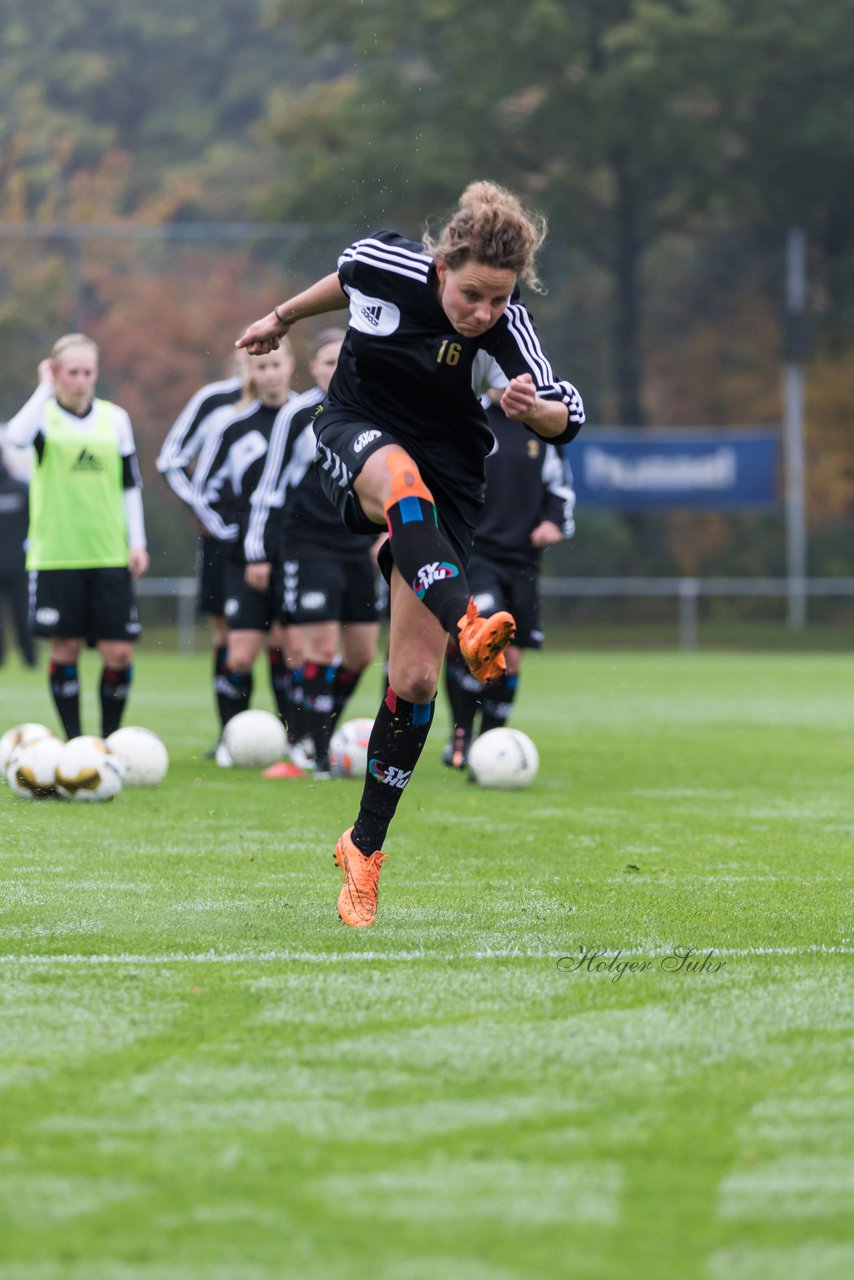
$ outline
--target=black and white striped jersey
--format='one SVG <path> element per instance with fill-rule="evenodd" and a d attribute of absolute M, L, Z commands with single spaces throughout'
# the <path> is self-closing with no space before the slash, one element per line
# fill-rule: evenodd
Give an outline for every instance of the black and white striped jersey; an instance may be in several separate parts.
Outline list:
<path fill-rule="evenodd" d="M 218 540 L 236 541 L 244 535 L 248 524 L 252 495 L 260 481 L 264 469 L 269 444 L 277 418 L 287 415 L 293 396 L 280 408 L 266 406 L 256 399 L 241 407 L 227 406 L 214 411 L 207 432 L 208 437 L 195 468 L 192 485 L 192 506 L 207 531 Z"/>
<path fill-rule="evenodd" d="M 459 334 L 452 326 L 435 294 L 435 268 L 431 256 L 418 244 L 386 229 L 353 244 L 341 254 L 338 264 L 339 280 L 349 299 L 349 326 L 327 399 L 328 407 L 389 430 L 428 471 L 441 471 L 472 492 L 482 485 L 483 460 L 493 445 L 482 408 L 472 389 L 472 365 L 478 350 L 488 351 L 509 378 L 529 372 L 541 397 L 566 403 L 573 435 L 585 420 L 581 397 L 570 383 L 556 379 L 528 311 L 516 294 L 498 321 L 485 334 L 473 339 Z"/>
<path fill-rule="evenodd" d="M 193 503 L 192 484 L 190 468 L 204 446 L 210 429 L 212 413 L 217 410 L 235 403 L 242 397 L 243 377 L 236 376 L 207 384 L 198 390 L 182 410 L 164 440 L 156 463 L 157 469 L 180 499 L 188 505 Z"/>
<path fill-rule="evenodd" d="M 244 552 L 247 562 L 263 562 L 274 558 L 280 538 L 284 507 L 295 489 L 313 468 L 316 446 L 311 424 L 316 410 L 323 399 L 323 393 L 316 386 L 307 392 L 291 398 L 284 413 L 278 415 L 271 436 L 265 464 L 251 499 L 251 508 L 244 543 Z M 332 505 L 325 499 L 327 507 Z"/>
<path fill-rule="evenodd" d="M 247 561 L 262 561 L 286 554 L 293 558 L 310 554 L 361 555 L 374 542 L 374 535 L 354 535 L 345 526 L 321 486 L 314 463 L 316 447 L 313 425 L 317 409 L 324 399 L 324 393 L 316 387 L 291 401 L 288 414 L 278 418 L 271 438 L 264 472 L 252 498 L 252 507 L 244 547 Z M 270 527 L 270 513 L 280 509 L 281 517 Z"/>
<path fill-rule="evenodd" d="M 486 460 L 486 497 L 475 528 L 474 550 L 500 562 L 517 565 L 536 565 L 542 552 L 531 545 L 530 534 L 543 520 L 550 520 L 569 538 L 575 533 L 574 516 L 575 497 L 570 469 L 559 448 L 529 432 L 519 431 L 517 422 L 508 419 L 499 407 L 490 404 L 486 411 L 488 425 L 495 438 L 495 448 Z"/>

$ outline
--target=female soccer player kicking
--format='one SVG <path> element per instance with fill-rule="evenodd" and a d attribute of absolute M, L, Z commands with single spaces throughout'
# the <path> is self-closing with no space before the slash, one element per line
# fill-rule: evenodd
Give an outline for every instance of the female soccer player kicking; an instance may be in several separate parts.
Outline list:
<path fill-rule="evenodd" d="M 539 436 L 559 444 L 572 439 L 585 419 L 581 398 L 572 384 L 556 380 L 528 311 L 516 292 L 519 277 L 536 289 L 535 256 L 546 234 L 543 220 L 527 212 L 514 195 L 489 181 L 470 184 L 435 241 L 428 234 L 421 245 L 388 230 L 356 242 L 342 253 L 336 270 L 251 325 L 236 343 L 254 356 L 271 352 L 296 321 L 348 307 L 350 327 L 316 428 L 318 468 L 323 486 L 350 530 L 367 532 L 385 524 L 389 535 L 379 562 L 390 583 L 389 689 L 374 722 L 359 815 L 338 841 L 334 855 L 345 877 L 337 906 L 343 922 L 358 927 L 375 923 L 384 837 L 418 760 L 431 724 L 438 679 L 449 633 L 455 638 L 470 671 L 481 681 L 498 678 L 505 668 L 503 652 L 514 636 L 514 618 L 502 610 L 482 619 L 470 599 L 465 569 L 484 488 L 484 460 L 493 442 L 472 387 L 472 363 L 479 349 L 490 353 L 509 380 L 500 403 L 505 414 Z"/>

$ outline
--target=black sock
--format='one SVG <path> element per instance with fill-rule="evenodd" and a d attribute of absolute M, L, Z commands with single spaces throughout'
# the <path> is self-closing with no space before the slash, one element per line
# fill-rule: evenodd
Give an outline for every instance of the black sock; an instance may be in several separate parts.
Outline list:
<path fill-rule="evenodd" d="M 253 686 L 253 676 L 251 671 L 244 673 L 234 671 L 226 665 L 225 669 L 218 685 L 218 700 L 221 722 L 224 729 L 229 720 L 239 713 L 249 708 Z"/>
<path fill-rule="evenodd" d="M 49 667 L 50 690 L 65 733 L 68 740 L 81 734 L 80 712 L 80 687 L 77 663 L 66 663 L 50 662 Z"/>
<path fill-rule="evenodd" d="M 213 686 L 214 696 L 221 722 L 220 701 L 221 683 L 225 678 L 224 674 L 227 660 L 227 645 L 218 646 L 213 649 Z"/>
<path fill-rule="evenodd" d="M 354 693 L 362 673 L 361 670 L 355 671 L 339 664 L 336 669 L 333 690 L 335 702 L 333 714 L 333 728 L 340 718 L 347 704 Z"/>
<path fill-rule="evenodd" d="M 279 648 L 269 648 L 268 652 L 271 686 L 280 720 L 287 729 L 288 722 L 288 696 L 291 683 L 291 673 L 286 662 L 284 652 Z"/>
<path fill-rule="evenodd" d="M 286 715 L 287 738 L 290 745 L 294 745 L 304 736 L 303 721 L 303 703 L 304 699 L 303 680 L 303 668 L 299 667 L 291 670 L 287 692 Z"/>
<path fill-rule="evenodd" d="M 381 848 L 398 803 L 423 749 L 432 721 L 435 702 L 416 704 L 401 699 L 389 688 L 377 714 L 369 740 L 367 772 L 359 812 L 352 834 L 353 843 L 367 856 Z"/>
<path fill-rule="evenodd" d="M 472 737 L 474 721 L 481 704 L 481 700 L 486 686 L 472 676 L 457 646 L 454 644 L 449 646 L 445 667 L 445 686 L 452 715 L 454 727 L 462 729 L 468 739 Z"/>
<path fill-rule="evenodd" d="M 303 668 L 303 731 L 313 739 L 315 747 L 315 760 L 318 768 L 324 769 L 328 768 L 329 745 L 332 732 L 335 701 L 334 696 L 335 666 L 305 661 Z"/>
<path fill-rule="evenodd" d="M 131 666 L 121 669 L 112 669 L 104 666 L 101 673 L 100 690 L 102 729 L 102 737 L 106 738 L 119 728 L 129 694 L 133 670 Z"/>
<path fill-rule="evenodd" d="M 484 687 L 481 727 L 481 734 L 491 729 L 504 726 L 510 718 L 517 690 L 519 678 L 518 673 L 514 674 L 505 673 L 500 679 Z"/>
<path fill-rule="evenodd" d="M 450 635 L 456 636 L 458 620 L 466 613 L 469 593 L 465 572 L 450 544 L 438 528 L 435 504 L 413 494 L 389 505 L 386 512 L 392 558 L 403 578 Z"/>

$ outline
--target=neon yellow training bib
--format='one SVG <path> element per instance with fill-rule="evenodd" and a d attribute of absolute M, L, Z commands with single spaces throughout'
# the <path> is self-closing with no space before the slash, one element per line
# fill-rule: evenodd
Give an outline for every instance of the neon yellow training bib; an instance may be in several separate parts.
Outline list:
<path fill-rule="evenodd" d="M 45 441 L 42 456 L 32 475 L 30 494 L 30 518 L 27 568 L 38 570 L 127 566 L 128 544 L 123 502 L 123 467 L 111 404 L 95 399 L 90 429 L 80 432 L 52 398 L 45 407 L 43 424 Z"/>

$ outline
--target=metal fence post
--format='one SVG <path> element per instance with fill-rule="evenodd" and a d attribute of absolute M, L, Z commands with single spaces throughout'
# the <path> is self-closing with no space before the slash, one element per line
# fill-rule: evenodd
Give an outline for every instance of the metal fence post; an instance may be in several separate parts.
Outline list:
<path fill-rule="evenodd" d="M 678 640 L 679 648 L 683 650 L 696 649 L 698 642 L 698 605 L 700 586 L 699 581 L 695 578 L 683 578 L 679 580 L 678 593 Z"/>

